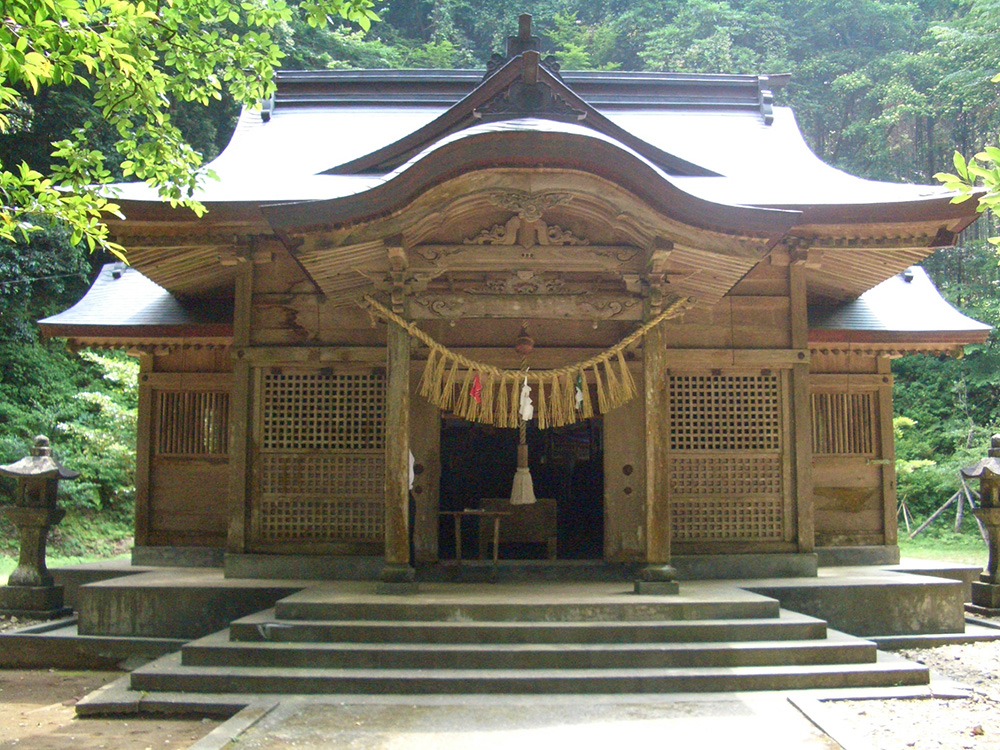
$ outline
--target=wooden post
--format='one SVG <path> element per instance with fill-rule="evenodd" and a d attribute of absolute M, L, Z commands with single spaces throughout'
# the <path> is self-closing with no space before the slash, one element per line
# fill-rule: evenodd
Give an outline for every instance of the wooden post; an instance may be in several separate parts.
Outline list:
<path fill-rule="evenodd" d="M 809 388 L 810 365 L 805 361 L 792 366 L 791 381 L 792 432 L 791 439 L 792 457 L 791 464 L 793 475 L 792 490 L 794 497 L 797 547 L 800 553 L 812 553 L 815 547 L 815 520 L 812 473 L 812 455 L 811 404 Z M 789 277 L 791 328 L 791 346 L 793 350 L 805 351 L 808 347 L 808 319 L 805 258 L 791 262 L 789 266 Z"/>
<path fill-rule="evenodd" d="M 437 407 L 418 395 L 421 364 L 416 362 L 411 369 L 411 402 L 410 406 L 411 432 L 411 449 L 415 457 L 415 479 L 411 494 L 411 500 L 416 506 L 411 515 L 414 519 L 413 538 L 414 563 L 431 563 L 439 561 L 438 537 L 440 502 L 439 497 L 440 475 L 440 450 L 441 416 Z"/>
<path fill-rule="evenodd" d="M 898 544 L 898 517 L 894 511 L 897 505 L 894 435 L 892 420 L 893 416 L 893 397 L 892 392 L 893 380 L 891 372 L 891 359 L 887 356 L 878 356 L 877 361 L 877 369 L 882 381 L 878 391 L 879 428 L 881 453 L 880 458 L 884 462 L 881 467 L 884 514 L 884 544 L 890 546 Z"/>
<path fill-rule="evenodd" d="M 640 579 L 635 581 L 635 592 L 641 594 L 674 594 L 678 592 L 675 569 L 671 565 L 671 525 L 668 489 L 668 470 L 666 446 L 667 413 L 666 392 L 666 365 L 667 347 L 662 323 L 646 333 L 643 348 L 643 377 L 645 401 L 646 554 L 646 565 L 640 572 Z"/>
<path fill-rule="evenodd" d="M 134 542 L 138 548 L 150 544 L 150 533 L 152 528 L 151 485 L 153 410 L 153 391 L 148 379 L 153 367 L 153 355 L 148 353 L 139 353 L 138 415 L 136 439 L 135 501 Z"/>
<path fill-rule="evenodd" d="M 379 593 L 408 593 L 416 590 L 415 572 L 410 562 L 409 527 L 410 386 L 410 338 L 408 333 L 395 323 L 389 323 L 387 333 L 387 401 L 385 451 L 385 565 L 381 573 L 378 588 Z"/>
<path fill-rule="evenodd" d="M 235 287 L 233 348 L 234 357 L 230 415 L 230 446 L 229 521 L 227 537 L 227 551 L 231 553 L 243 553 L 247 551 L 247 523 L 252 495 L 249 488 L 252 462 L 251 452 L 252 446 L 250 425 L 252 417 L 252 371 L 250 363 L 243 358 L 244 350 L 251 342 L 253 279 L 253 263 L 240 264 Z"/>

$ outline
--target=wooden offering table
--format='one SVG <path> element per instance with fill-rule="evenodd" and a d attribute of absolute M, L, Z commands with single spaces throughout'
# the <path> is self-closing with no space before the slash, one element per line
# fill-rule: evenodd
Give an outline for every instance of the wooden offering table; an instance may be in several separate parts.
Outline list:
<path fill-rule="evenodd" d="M 498 559 L 500 528 L 500 520 L 502 516 L 511 515 L 509 511 L 467 509 L 457 511 L 441 511 L 440 515 L 454 517 L 455 532 L 456 562 L 461 565 L 462 557 L 462 535 L 461 524 L 463 516 L 468 516 L 480 518 L 480 533 L 481 535 L 482 519 L 493 518 L 493 562 L 497 563 Z"/>

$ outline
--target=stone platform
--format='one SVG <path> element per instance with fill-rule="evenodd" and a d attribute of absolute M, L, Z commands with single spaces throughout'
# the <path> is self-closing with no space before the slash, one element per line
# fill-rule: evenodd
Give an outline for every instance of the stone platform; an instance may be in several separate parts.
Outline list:
<path fill-rule="evenodd" d="M 704 623 L 727 618 L 719 613 L 737 603 L 743 619 L 774 618 L 779 609 L 785 612 L 767 627 L 788 627 L 787 618 L 808 617 L 850 635 L 869 637 L 885 644 L 902 643 L 931 634 L 947 640 L 964 638 L 962 602 L 972 568 L 923 563 L 885 567 L 821 568 L 817 577 L 682 582 L 680 597 L 649 597 L 632 595 L 629 580 L 559 581 L 578 565 L 561 566 L 548 583 L 531 584 L 515 580 L 476 584 L 423 582 L 417 597 L 377 597 L 371 581 L 320 582 L 300 579 L 227 579 L 219 568 L 135 568 L 125 560 L 53 571 L 78 609 L 78 622 L 27 634 L 0 634 L 0 666 L 19 666 L 13 655 L 22 655 L 33 666 L 44 666 L 47 653 L 52 666 L 78 666 L 141 663 L 197 639 L 225 631 L 232 622 L 235 633 L 266 624 L 259 618 L 295 619 L 298 633 L 308 632 L 302 624 L 312 606 L 327 620 L 343 620 L 357 606 L 373 607 L 407 622 L 406 608 L 418 601 L 461 610 L 460 620 L 480 617 L 468 597 L 476 591 L 508 601 L 515 592 L 536 601 L 529 620 L 542 621 L 556 616 L 544 609 L 545 601 L 554 598 L 565 608 L 567 596 L 585 597 L 587 616 L 576 627 L 575 639 L 601 638 L 600 611 L 609 604 L 600 592 L 614 590 L 612 613 L 621 620 L 620 608 L 639 611 L 655 602 L 659 616 L 683 622 L 697 601 L 699 628 L 727 642 L 739 642 L 740 636 Z M 768 631 L 745 627 L 742 635 L 768 641 Z M 495 627 L 488 636 L 492 639 L 511 637 Z M 522 577 L 524 569 L 511 565 L 510 578 Z M 403 630 L 397 629 L 383 637 L 392 643 Z M 530 612 L 529 601 L 521 601 L 521 613 Z M 768 614 L 743 610 L 764 607 Z M 506 630 L 519 633 L 516 621 Z M 908 569 L 936 575 L 916 575 Z M 334 629 L 321 638 L 333 637 Z"/>

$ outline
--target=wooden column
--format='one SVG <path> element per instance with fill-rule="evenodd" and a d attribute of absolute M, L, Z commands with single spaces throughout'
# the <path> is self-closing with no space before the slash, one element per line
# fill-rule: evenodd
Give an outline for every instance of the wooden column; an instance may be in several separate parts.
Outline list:
<path fill-rule="evenodd" d="M 441 417 L 440 410 L 418 394 L 420 373 L 422 369 L 422 363 L 415 363 L 411 370 L 410 438 L 412 451 L 415 457 L 415 478 L 410 500 L 416 506 L 411 515 L 414 519 L 412 532 L 415 563 L 432 563 L 439 561 L 438 537 L 440 502 L 439 496 L 440 480 L 440 449 Z"/>
<path fill-rule="evenodd" d="M 252 263 L 242 263 L 239 268 L 235 286 L 233 348 L 234 358 L 230 413 L 230 449 L 229 520 L 227 536 L 227 551 L 231 553 L 243 553 L 247 551 L 248 532 L 247 528 L 252 495 L 250 482 L 252 463 L 251 422 L 253 417 L 252 402 L 252 368 L 243 351 L 251 342 L 252 304 L 254 267 Z"/>
<path fill-rule="evenodd" d="M 154 404 L 152 387 L 149 380 L 153 367 L 153 355 L 148 353 L 139 353 L 138 410 L 136 444 L 134 544 L 138 547 L 149 545 L 152 520 L 151 495 L 151 481 L 153 410 Z"/>
<path fill-rule="evenodd" d="M 810 374 L 810 365 L 806 361 L 792 366 L 791 381 L 792 428 L 791 443 L 791 466 L 793 474 L 792 489 L 796 511 L 796 540 L 799 553 L 812 553 L 815 547 L 815 515 L 812 473 L 812 420 L 809 384 Z M 791 346 L 793 350 L 808 351 L 808 320 L 805 258 L 792 261 L 789 267 L 789 277 L 791 324 Z"/>
<path fill-rule="evenodd" d="M 676 570 L 670 565 L 671 524 L 668 486 L 668 468 L 666 446 L 666 433 L 668 416 L 666 399 L 667 351 L 665 332 L 661 323 L 646 334 L 643 349 L 643 377 L 645 400 L 645 453 L 646 565 L 640 573 L 640 579 L 635 582 L 635 592 L 643 594 L 664 594 L 677 593 Z"/>
<path fill-rule="evenodd" d="M 898 526 L 893 419 L 893 380 L 891 372 L 891 359 L 887 356 L 878 356 L 877 367 L 881 382 L 878 389 L 879 431 L 880 437 L 880 457 L 883 463 L 881 467 L 884 523 L 884 545 L 898 545 Z"/>
<path fill-rule="evenodd" d="M 379 591 L 385 593 L 403 593 L 414 588 L 414 570 L 410 564 L 409 523 L 410 388 L 410 338 L 408 333 L 395 323 L 389 323 L 387 327 L 387 371 L 385 463 L 385 566 L 380 575 Z"/>

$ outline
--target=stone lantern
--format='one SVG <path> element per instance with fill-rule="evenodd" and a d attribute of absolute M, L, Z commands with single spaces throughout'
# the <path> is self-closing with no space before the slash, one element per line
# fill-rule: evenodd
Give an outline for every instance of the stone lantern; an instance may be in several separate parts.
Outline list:
<path fill-rule="evenodd" d="M 980 479 L 980 507 L 972 511 L 986 529 L 988 537 L 989 559 L 987 568 L 980 576 L 980 581 L 972 583 L 972 602 L 974 606 L 991 614 L 1000 613 L 1000 579 L 998 579 L 998 564 L 1000 564 L 1000 505 L 1000 434 L 992 436 L 988 457 L 971 466 L 960 469 L 963 477 Z"/>
<path fill-rule="evenodd" d="M 63 591 L 61 586 L 57 586 L 45 563 L 47 536 L 50 528 L 60 522 L 66 511 L 56 506 L 56 496 L 59 479 L 75 479 L 80 473 L 63 468 L 52 456 L 49 440 L 44 436 L 37 436 L 30 455 L 12 464 L 0 466 L 0 474 L 15 479 L 17 483 L 14 505 L 0 508 L 0 512 L 16 527 L 19 536 L 20 552 L 18 565 L 9 577 L 7 585 L 0 588 L 0 614 L 39 619 L 51 619 L 70 613 L 63 605 Z"/>

